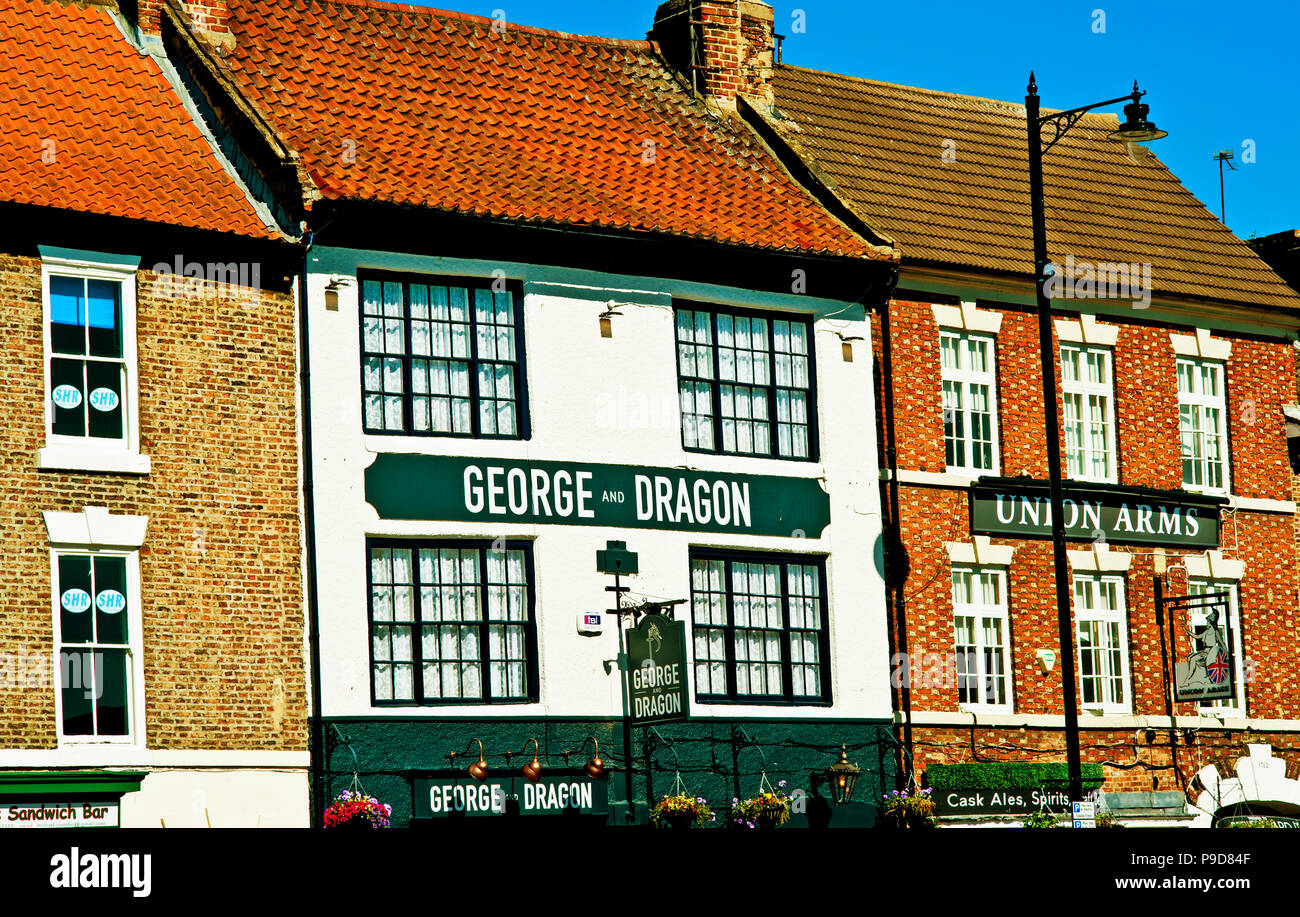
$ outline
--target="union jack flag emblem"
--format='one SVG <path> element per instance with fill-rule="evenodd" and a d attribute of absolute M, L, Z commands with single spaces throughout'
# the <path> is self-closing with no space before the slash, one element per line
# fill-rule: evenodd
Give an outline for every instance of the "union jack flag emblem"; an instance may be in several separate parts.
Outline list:
<path fill-rule="evenodd" d="M 1214 659 L 1206 664 L 1206 671 L 1208 679 L 1214 684 L 1222 684 L 1227 680 L 1229 671 L 1228 658 L 1222 649 L 1219 649 Z"/>

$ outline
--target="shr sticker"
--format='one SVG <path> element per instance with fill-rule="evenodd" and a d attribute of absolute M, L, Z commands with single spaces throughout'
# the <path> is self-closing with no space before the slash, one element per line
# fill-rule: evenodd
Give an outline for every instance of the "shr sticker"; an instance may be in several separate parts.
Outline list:
<path fill-rule="evenodd" d="M 57 407 L 64 409 L 72 409 L 77 407 L 81 404 L 82 398 L 81 393 L 77 387 L 67 384 L 63 384 L 56 387 L 52 393 L 52 400 Z"/>
<path fill-rule="evenodd" d="M 101 387 L 92 391 L 90 395 L 90 403 L 92 407 L 100 411 L 105 412 L 114 410 L 119 404 L 118 394 L 109 388 Z"/>
<path fill-rule="evenodd" d="M 111 589 L 107 589 L 98 593 L 96 597 L 96 606 L 102 613 L 114 614 L 120 612 L 124 609 L 126 603 L 125 598 L 120 592 Z"/>
<path fill-rule="evenodd" d="M 79 589 L 71 589 L 62 593 L 60 600 L 62 607 L 69 612 L 78 613 L 88 610 L 90 606 L 90 596 L 85 590 Z"/>

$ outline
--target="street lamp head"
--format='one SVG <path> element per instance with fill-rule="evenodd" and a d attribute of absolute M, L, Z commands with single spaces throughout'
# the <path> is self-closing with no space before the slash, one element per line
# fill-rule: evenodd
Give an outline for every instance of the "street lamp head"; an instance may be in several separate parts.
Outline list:
<path fill-rule="evenodd" d="M 1118 140 L 1129 143 L 1150 141 L 1162 138 L 1168 135 L 1166 131 L 1158 129 L 1156 125 L 1147 118 L 1149 106 L 1141 102 L 1141 98 L 1145 93 L 1139 90 L 1135 79 L 1132 101 L 1124 107 L 1125 121 L 1109 135 L 1110 139 Z"/>

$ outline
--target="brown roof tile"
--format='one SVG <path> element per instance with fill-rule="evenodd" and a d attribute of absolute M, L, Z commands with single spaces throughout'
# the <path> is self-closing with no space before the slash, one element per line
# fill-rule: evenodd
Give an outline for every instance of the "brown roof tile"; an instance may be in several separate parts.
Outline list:
<path fill-rule="evenodd" d="M 783 118 L 770 122 L 826 176 L 840 197 L 870 225 L 899 244 L 904 262 L 927 262 L 967 269 L 1033 274 L 1025 111 L 1023 105 L 915 88 L 781 65 L 775 75 L 775 102 Z M 1077 261 L 1152 264 L 1152 282 L 1157 294 L 1231 301 L 1300 309 L 1300 299 L 1251 249 L 1228 230 L 1152 155 L 1131 158 L 1124 145 L 1106 137 L 1118 125 L 1115 116 L 1089 113 L 1043 158 L 1049 254 L 1058 264 L 1071 254 Z M 942 154 L 949 139 L 956 158 L 946 162 Z"/>

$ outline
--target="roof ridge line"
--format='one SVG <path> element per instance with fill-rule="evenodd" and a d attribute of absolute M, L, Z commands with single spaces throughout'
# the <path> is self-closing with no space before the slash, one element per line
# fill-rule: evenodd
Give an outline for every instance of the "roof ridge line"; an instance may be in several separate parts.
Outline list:
<path fill-rule="evenodd" d="M 506 23 L 506 32 L 515 31 L 546 37 L 621 47 L 648 48 L 651 42 L 644 39 L 622 39 L 562 32 L 462 12 L 396 2 L 392 0 L 315 0 L 323 5 L 329 5 L 407 13 L 428 18 L 440 18 L 487 26 L 490 30 L 499 20 Z"/>
<path fill-rule="evenodd" d="M 833 77 L 849 81 L 916 92 L 931 95 L 957 99 L 1024 111 L 1026 106 L 1021 103 L 943 90 L 938 90 L 853 75 L 820 70 L 783 63 L 777 66 L 776 70 L 787 69 Z M 1083 118 L 1096 117 L 1118 121 L 1117 115 L 1092 111 L 1083 113 Z M 1066 110 L 1047 107 L 1041 107 L 1039 112 L 1047 114 L 1058 113 Z"/>

